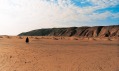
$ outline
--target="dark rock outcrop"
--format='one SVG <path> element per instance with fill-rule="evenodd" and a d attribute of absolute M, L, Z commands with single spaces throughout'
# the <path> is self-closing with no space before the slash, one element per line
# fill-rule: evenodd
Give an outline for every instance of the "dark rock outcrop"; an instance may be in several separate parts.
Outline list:
<path fill-rule="evenodd" d="M 27 32 L 25 32 L 18 35 L 21 36 L 72 36 L 87 37 L 119 37 L 119 25 L 115 25 L 111 26 L 101 26 L 87 27 L 76 27 L 62 28 L 56 28 L 44 29 L 40 29 Z"/>

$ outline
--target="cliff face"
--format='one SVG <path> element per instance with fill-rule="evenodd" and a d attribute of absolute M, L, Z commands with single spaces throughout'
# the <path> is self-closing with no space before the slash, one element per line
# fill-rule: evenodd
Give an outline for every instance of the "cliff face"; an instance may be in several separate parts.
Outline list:
<path fill-rule="evenodd" d="M 72 36 L 87 37 L 119 37 L 119 25 L 114 25 L 116 26 L 102 26 L 88 27 L 77 27 L 63 28 L 58 28 L 44 29 L 35 30 L 23 33 L 19 34 L 19 36 Z"/>

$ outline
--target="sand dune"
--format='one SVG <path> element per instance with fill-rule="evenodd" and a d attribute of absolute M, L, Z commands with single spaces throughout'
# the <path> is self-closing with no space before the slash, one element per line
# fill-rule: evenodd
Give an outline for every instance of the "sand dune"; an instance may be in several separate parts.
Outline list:
<path fill-rule="evenodd" d="M 119 71 L 119 45 L 118 40 L 111 40 L 113 41 L 105 40 L 100 40 L 100 38 L 85 38 L 67 37 L 40 37 L 36 36 L 34 37 L 30 37 L 30 42 L 31 43 L 27 44 L 25 42 L 26 35 L 25 37 L 10 37 L 6 36 L 8 37 L 0 37 L 0 71 Z"/>

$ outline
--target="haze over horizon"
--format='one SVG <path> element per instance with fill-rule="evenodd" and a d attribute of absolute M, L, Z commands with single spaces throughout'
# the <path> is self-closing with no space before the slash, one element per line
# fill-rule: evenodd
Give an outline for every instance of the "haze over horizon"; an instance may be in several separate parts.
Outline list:
<path fill-rule="evenodd" d="M 26 32 L 31 30 L 43 28 L 63 27 L 72 27 L 77 26 L 75 27 L 82 26 L 98 26 L 115 25 L 119 25 L 119 0 L 0 0 L 0 35 L 17 35 L 22 32 Z"/>

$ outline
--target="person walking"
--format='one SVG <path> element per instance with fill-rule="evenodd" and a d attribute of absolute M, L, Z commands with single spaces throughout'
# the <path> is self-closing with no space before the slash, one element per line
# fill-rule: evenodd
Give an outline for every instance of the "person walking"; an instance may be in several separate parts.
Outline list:
<path fill-rule="evenodd" d="M 29 38 L 27 36 L 26 41 L 26 43 L 29 43 Z"/>

